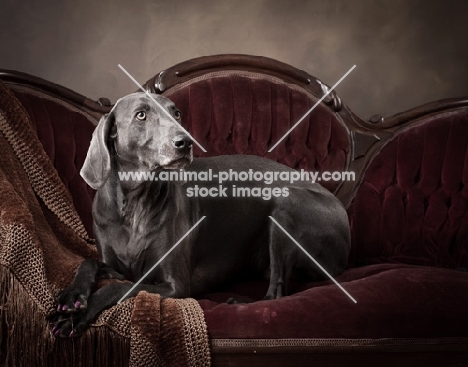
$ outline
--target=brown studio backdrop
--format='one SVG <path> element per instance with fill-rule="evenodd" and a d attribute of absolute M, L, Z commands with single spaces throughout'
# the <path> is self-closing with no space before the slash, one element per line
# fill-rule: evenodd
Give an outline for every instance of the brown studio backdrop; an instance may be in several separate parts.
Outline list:
<path fill-rule="evenodd" d="M 53 81 L 92 98 L 107 97 L 113 102 L 121 96 L 133 91 L 137 88 L 118 67 L 119 62 L 140 82 L 144 82 L 157 72 L 180 62 L 199 56 L 228 53 L 236 53 L 267 56 L 287 63 L 304 70 L 332 85 L 355 63 L 358 67 L 337 89 L 340 96 L 364 119 L 376 114 L 387 116 L 437 99 L 468 95 L 468 21 L 468 2 L 461 0 L 320 0 L 250 0 L 244 1 L 210 0 L 192 1 L 140 0 L 66 1 L 0 0 L 0 68 L 19 70 Z"/>

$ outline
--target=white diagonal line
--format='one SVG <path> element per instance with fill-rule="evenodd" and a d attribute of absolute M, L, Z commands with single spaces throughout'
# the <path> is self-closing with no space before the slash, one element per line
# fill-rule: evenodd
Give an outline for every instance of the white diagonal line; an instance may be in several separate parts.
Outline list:
<path fill-rule="evenodd" d="M 270 152 L 283 140 L 311 113 L 327 96 L 329 94 L 347 77 L 356 66 L 355 64 L 331 89 L 329 89 L 327 93 L 317 102 L 315 104 L 311 109 L 306 112 L 304 116 L 303 116 L 297 121 L 295 125 L 288 130 L 281 139 L 276 142 L 268 151 L 269 152 Z"/>
<path fill-rule="evenodd" d="M 194 137 L 175 120 L 172 115 L 155 100 L 148 91 L 146 91 L 143 87 L 124 67 L 119 64 L 118 65 L 120 69 L 142 90 L 157 106 L 161 108 L 164 112 L 171 120 L 173 122 L 189 136 L 192 140 L 194 142 L 198 145 L 203 152 L 207 152 L 200 143 L 194 139 Z"/>
<path fill-rule="evenodd" d="M 191 227 L 189 231 L 176 242 L 161 258 L 155 265 L 146 272 L 140 280 L 133 285 L 131 289 L 116 303 L 120 304 L 127 296 L 129 294 L 140 284 L 142 280 L 146 278 L 167 256 L 193 231 L 206 217 L 207 216 L 203 216 L 195 225 Z"/>
<path fill-rule="evenodd" d="M 322 266 L 293 238 L 272 216 L 268 216 L 288 237 L 306 254 L 323 272 L 341 289 L 354 303 L 357 303 L 357 301 L 339 284 Z"/>

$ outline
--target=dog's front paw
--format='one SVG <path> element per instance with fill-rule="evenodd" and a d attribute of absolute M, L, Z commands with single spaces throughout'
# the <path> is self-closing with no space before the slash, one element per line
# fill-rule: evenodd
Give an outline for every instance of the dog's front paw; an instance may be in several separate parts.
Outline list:
<path fill-rule="evenodd" d="M 70 314 L 85 310 L 87 308 L 87 304 L 89 295 L 89 290 L 82 289 L 73 285 L 65 289 L 58 293 L 57 300 L 57 311 L 61 313 L 65 313 Z"/>
<path fill-rule="evenodd" d="M 56 313 L 50 318 L 52 327 L 51 331 L 53 335 L 57 337 L 68 338 L 81 336 L 88 326 L 90 322 L 86 316 L 86 311 L 82 311 L 68 315 L 61 313 Z"/>

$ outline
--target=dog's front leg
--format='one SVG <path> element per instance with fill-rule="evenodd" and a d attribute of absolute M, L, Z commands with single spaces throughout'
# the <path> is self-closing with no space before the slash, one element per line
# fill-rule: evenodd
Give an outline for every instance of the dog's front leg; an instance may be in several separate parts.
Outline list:
<path fill-rule="evenodd" d="M 124 299 L 136 296 L 141 291 L 146 291 L 150 293 L 156 293 L 160 294 L 162 298 L 175 297 L 181 297 L 171 282 L 162 283 L 157 285 L 140 284 L 136 287 L 128 294 L 125 294 L 135 285 L 129 282 L 121 283 L 114 282 L 104 286 L 90 296 L 87 303 L 87 308 L 67 317 L 63 315 L 58 320 L 54 329 L 54 335 L 62 337 L 68 337 L 79 336 L 84 332 L 91 322 L 95 320 L 102 311 L 118 303 L 125 295 Z"/>
<path fill-rule="evenodd" d="M 97 280 L 102 279 L 117 279 L 124 280 L 125 277 L 103 263 L 92 259 L 85 259 L 78 267 L 74 280 L 67 288 L 59 292 L 57 299 L 57 311 L 64 313 L 73 313 L 86 308 L 87 306 L 87 301 Z"/>
<path fill-rule="evenodd" d="M 86 259 L 79 265 L 74 279 L 70 286 L 60 292 L 57 297 L 58 306 L 56 311 L 71 313 L 86 308 L 88 298 L 95 284 L 97 275 L 99 268 L 99 264 L 96 260 L 90 259 Z"/>

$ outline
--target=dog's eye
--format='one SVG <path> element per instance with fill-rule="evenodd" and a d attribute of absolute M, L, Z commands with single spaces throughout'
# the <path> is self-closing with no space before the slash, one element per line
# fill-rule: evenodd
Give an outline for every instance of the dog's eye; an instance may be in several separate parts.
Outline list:
<path fill-rule="evenodd" d="M 135 116 L 136 119 L 140 121 L 142 121 L 146 120 L 146 116 L 147 116 L 145 112 L 143 111 L 139 111 Z"/>
<path fill-rule="evenodd" d="M 174 116 L 176 120 L 180 120 L 182 115 L 181 112 L 182 111 L 176 110 L 174 112 Z"/>

